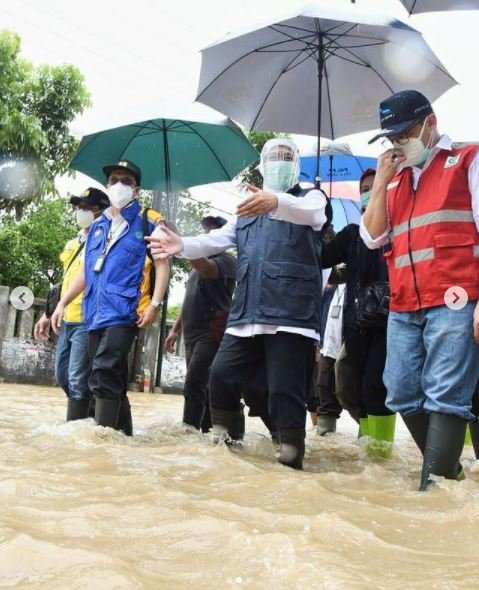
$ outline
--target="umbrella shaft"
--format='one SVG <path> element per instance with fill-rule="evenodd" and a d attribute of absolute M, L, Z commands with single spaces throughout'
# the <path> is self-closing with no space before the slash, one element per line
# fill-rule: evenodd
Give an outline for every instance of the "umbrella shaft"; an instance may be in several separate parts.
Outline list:
<path fill-rule="evenodd" d="M 316 20 L 316 24 L 318 35 L 317 37 L 318 41 L 317 68 L 318 80 L 318 98 L 317 121 L 317 156 L 316 171 L 315 184 L 318 189 L 320 186 L 320 148 L 321 126 L 321 116 L 322 94 L 322 83 L 324 63 L 323 46 L 323 40 L 318 18 Z"/>

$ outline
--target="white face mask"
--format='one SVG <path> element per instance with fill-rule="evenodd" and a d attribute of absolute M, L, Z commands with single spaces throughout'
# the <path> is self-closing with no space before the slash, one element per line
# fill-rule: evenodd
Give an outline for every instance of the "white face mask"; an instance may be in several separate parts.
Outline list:
<path fill-rule="evenodd" d="M 421 129 L 420 135 L 416 138 L 410 138 L 406 144 L 402 145 L 397 142 L 393 142 L 393 148 L 401 152 L 405 155 L 406 159 L 402 164 L 402 167 L 413 166 L 417 166 L 423 164 L 426 160 L 430 151 L 424 144 L 422 140 L 422 135 L 425 128 L 426 120 L 425 120 Z"/>
<path fill-rule="evenodd" d="M 80 209 L 76 211 L 76 217 L 77 223 L 80 228 L 85 229 L 89 227 L 93 223 L 94 219 L 94 215 L 92 211 L 88 210 L 82 210 Z"/>
<path fill-rule="evenodd" d="M 107 188 L 107 194 L 111 203 L 115 208 L 120 209 L 124 208 L 127 205 L 133 200 L 133 188 L 129 186 L 119 182 Z"/>

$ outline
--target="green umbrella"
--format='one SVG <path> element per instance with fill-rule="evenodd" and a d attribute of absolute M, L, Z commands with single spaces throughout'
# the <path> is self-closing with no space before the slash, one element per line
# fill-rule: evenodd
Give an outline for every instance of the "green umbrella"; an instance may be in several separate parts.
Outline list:
<path fill-rule="evenodd" d="M 141 168 L 142 176 L 141 188 L 169 192 L 178 191 L 192 186 L 216 182 L 229 181 L 250 164 L 260 158 L 258 153 L 238 126 L 228 119 L 215 117 L 215 123 L 200 121 L 170 118 L 156 118 L 108 129 L 84 136 L 73 158 L 70 167 L 87 175 L 101 183 L 106 182 L 102 166 L 124 159 L 132 161 Z"/>

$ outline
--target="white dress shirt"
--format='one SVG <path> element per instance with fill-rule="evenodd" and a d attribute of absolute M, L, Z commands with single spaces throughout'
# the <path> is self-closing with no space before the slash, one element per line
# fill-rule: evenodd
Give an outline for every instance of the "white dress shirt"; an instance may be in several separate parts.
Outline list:
<path fill-rule="evenodd" d="M 317 190 L 310 190 L 302 199 L 286 193 L 276 193 L 278 200 L 278 208 L 269 214 L 271 218 L 275 220 L 311 226 L 313 230 L 319 231 L 326 221 L 325 209 L 326 201 L 324 194 Z M 183 246 L 182 256 L 189 259 L 195 259 L 214 255 L 236 246 L 236 218 L 221 228 L 199 236 L 182 238 Z M 262 334 L 274 334 L 279 331 L 299 334 L 319 341 L 319 333 L 313 329 L 306 329 L 297 327 L 261 324 L 246 324 L 239 326 L 229 327 L 225 332 L 240 337 L 249 337 Z M 322 296 L 318 292 L 318 297 Z"/>
<path fill-rule="evenodd" d="M 479 233 L 479 152 L 473 160 L 468 171 L 468 180 L 469 190 L 471 194 L 471 204 L 473 216 L 477 228 Z M 440 150 L 445 150 L 450 151 L 452 148 L 452 141 L 447 135 L 443 135 L 438 142 L 432 149 L 428 158 L 422 169 L 415 166 L 412 167 L 413 188 L 416 190 L 422 172 L 427 169 Z M 367 247 L 371 249 L 377 249 L 385 244 L 390 240 L 389 235 L 391 231 L 391 226 L 389 222 L 386 231 L 376 238 L 372 238 L 364 224 L 363 216 L 360 222 L 360 234 Z"/>

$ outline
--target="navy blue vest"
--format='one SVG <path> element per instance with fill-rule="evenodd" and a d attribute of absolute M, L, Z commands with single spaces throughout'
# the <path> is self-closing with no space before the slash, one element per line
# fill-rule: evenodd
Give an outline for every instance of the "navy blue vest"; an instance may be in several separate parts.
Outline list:
<path fill-rule="evenodd" d="M 321 244 L 318 233 L 309 226 L 274 220 L 268 215 L 237 218 L 236 234 L 238 257 L 237 284 L 228 321 L 228 326 L 247 324 L 261 324 L 278 325 L 319 330 L 322 286 L 322 276 L 320 262 Z M 302 191 L 295 195 L 299 198 L 304 196 L 308 191 Z"/>

